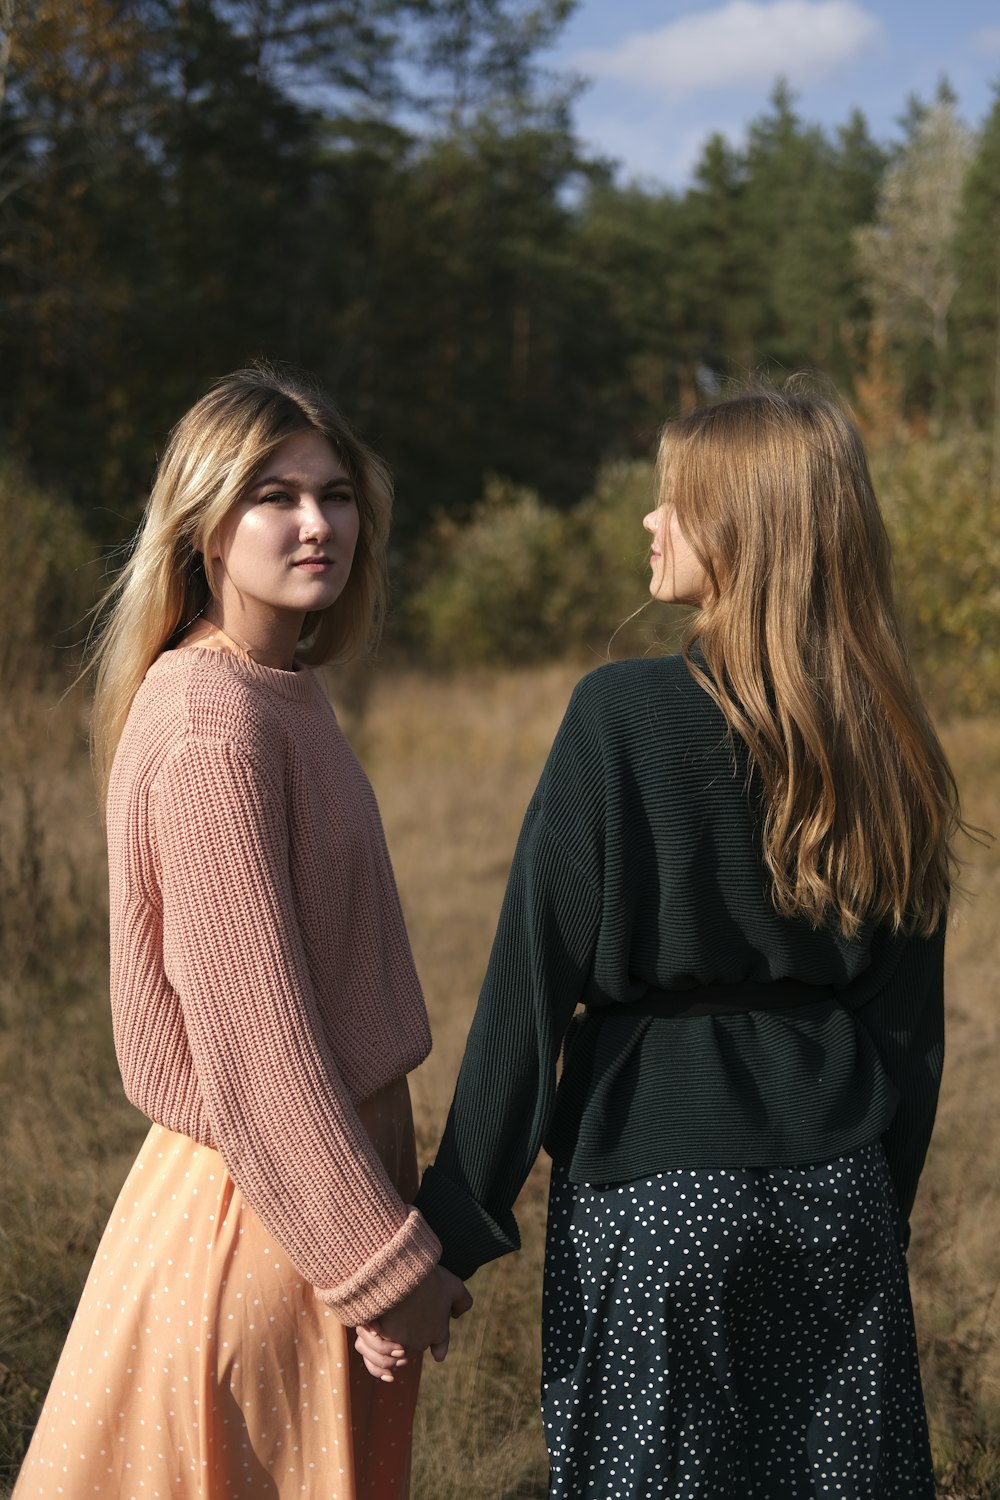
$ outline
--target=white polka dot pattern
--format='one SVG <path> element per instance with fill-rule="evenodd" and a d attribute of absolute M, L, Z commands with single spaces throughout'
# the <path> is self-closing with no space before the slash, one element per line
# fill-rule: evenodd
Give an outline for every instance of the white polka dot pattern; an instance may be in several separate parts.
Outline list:
<path fill-rule="evenodd" d="M 898 1217 L 881 1147 L 873 1146 L 824 1166 L 763 1171 L 684 1170 L 610 1187 L 571 1184 L 559 1167 L 553 1172 L 543 1313 L 543 1413 L 551 1466 L 550 1499 L 747 1500 L 930 1500 L 935 1494 L 904 1258 L 899 1245 Z"/>

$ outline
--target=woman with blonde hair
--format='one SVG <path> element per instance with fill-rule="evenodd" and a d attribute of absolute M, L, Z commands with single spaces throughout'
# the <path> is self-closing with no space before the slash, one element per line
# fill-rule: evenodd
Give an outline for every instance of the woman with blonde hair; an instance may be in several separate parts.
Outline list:
<path fill-rule="evenodd" d="M 420 1363 L 415 1357 L 394 1384 L 372 1382 L 348 1341 L 347 1327 L 377 1318 L 410 1349 L 446 1353 L 449 1319 L 471 1303 L 459 1280 L 439 1265 L 440 1243 L 412 1202 L 418 1183 L 406 1076 L 429 1052 L 427 1021 L 374 796 L 310 667 L 364 647 L 380 619 L 391 492 L 388 474 L 326 398 L 307 381 L 258 366 L 222 379 L 176 426 L 163 455 L 136 548 L 108 597 L 98 648 L 92 743 L 107 807 L 111 924 L 111 996 L 116 1047 L 127 1096 L 153 1123 L 103 1238 L 16 1489 L 17 1499 L 72 1494 L 399 1500 L 408 1493 L 410 1436 Z"/>
<path fill-rule="evenodd" d="M 520 1243 L 511 1206 L 542 1144 L 553 1158 L 543 1306 L 543 1412 L 553 1498 L 592 1497 L 929 1500 L 934 1488 L 904 1255 L 909 1217 L 934 1117 L 943 1054 L 942 969 L 951 841 L 958 819 L 954 781 L 914 686 L 893 608 L 888 544 L 858 433 L 835 404 L 812 394 L 759 390 L 698 410 L 666 426 L 659 451 L 659 501 L 650 516 L 652 596 L 696 609 L 680 655 L 604 665 L 577 685 L 525 819 L 442 1147 L 415 1200 L 443 1242 L 443 1263 L 463 1278 Z M 365 1357 L 392 1373 L 392 1347 L 363 1331 Z"/>

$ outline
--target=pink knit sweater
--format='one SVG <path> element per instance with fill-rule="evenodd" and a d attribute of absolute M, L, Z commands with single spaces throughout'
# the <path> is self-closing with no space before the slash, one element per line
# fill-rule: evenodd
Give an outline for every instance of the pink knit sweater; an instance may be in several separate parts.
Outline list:
<path fill-rule="evenodd" d="M 164 652 L 148 672 L 131 709 L 113 766 L 107 807 L 111 909 L 111 992 L 116 1049 L 128 1098 L 150 1119 L 218 1149 L 236 1185 L 299 1270 L 346 1324 L 369 1320 L 407 1295 L 439 1259 L 440 1243 L 418 1212 L 401 1202 L 358 1119 L 355 1104 L 421 1063 L 431 1047 L 427 1021 L 374 795 L 314 674 L 273 670 L 217 649 L 188 648 Z"/>

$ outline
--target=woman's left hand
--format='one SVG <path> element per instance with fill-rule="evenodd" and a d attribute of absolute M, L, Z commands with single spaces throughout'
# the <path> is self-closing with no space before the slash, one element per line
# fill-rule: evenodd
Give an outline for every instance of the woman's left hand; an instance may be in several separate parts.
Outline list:
<path fill-rule="evenodd" d="M 381 1332 L 377 1324 L 370 1324 L 356 1328 L 355 1348 L 361 1356 L 369 1373 L 374 1377 L 391 1384 L 394 1379 L 393 1371 L 406 1365 L 408 1358 L 406 1351 L 397 1341 L 387 1339 Z"/>

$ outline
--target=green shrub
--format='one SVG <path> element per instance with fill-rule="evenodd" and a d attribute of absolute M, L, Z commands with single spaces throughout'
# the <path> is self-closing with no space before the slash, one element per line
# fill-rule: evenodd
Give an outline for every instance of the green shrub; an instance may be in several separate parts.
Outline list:
<path fill-rule="evenodd" d="M 654 480 L 650 464 L 611 463 L 600 473 L 594 491 L 571 512 L 549 510 L 536 495 L 494 478 L 468 524 L 442 522 L 424 552 L 424 582 L 409 602 L 409 617 L 426 657 L 435 665 L 528 662 L 586 650 L 598 656 L 639 654 L 654 646 L 674 649 L 686 610 L 647 608 L 647 542 L 640 523 L 653 502 Z M 1000 527 L 996 526 L 986 443 L 974 436 L 959 440 L 914 442 L 874 454 L 873 474 L 894 545 L 898 600 L 916 669 L 935 708 L 949 712 L 983 712 L 1000 707 Z"/>
<path fill-rule="evenodd" d="M 516 488 L 499 478 L 488 479 L 484 497 L 465 526 L 441 519 L 423 548 L 424 559 L 433 569 L 426 583 L 410 599 L 410 611 L 433 662 L 445 666 L 494 661 L 525 662 L 540 658 L 550 649 L 545 614 L 557 570 L 562 537 L 562 517 L 545 507 L 533 492 Z"/>
<path fill-rule="evenodd" d="M 941 710 L 977 713 L 1000 708 L 1000 527 L 997 523 L 997 498 L 991 491 L 988 447 L 975 433 L 947 440 L 921 441 L 879 452 L 873 460 L 873 475 L 894 544 L 897 597 L 916 668 L 932 702 Z"/>
<path fill-rule="evenodd" d="M 655 503 L 654 474 L 648 462 L 610 463 L 600 471 L 593 492 L 564 517 L 563 563 L 556 581 L 551 608 L 556 619 L 562 621 L 572 643 L 604 650 L 619 627 L 623 627 L 615 646 L 621 651 L 627 643 L 634 648 L 637 639 L 647 646 L 654 628 L 664 620 L 662 608 L 649 609 L 649 538 L 642 528 L 642 520 Z M 633 624 L 623 626 L 639 609 L 643 612 Z"/>
<path fill-rule="evenodd" d="M 606 465 L 592 494 L 569 513 L 546 508 L 536 494 L 495 478 L 488 481 L 484 498 L 465 526 L 442 520 L 422 552 L 426 581 L 409 599 L 408 614 L 426 658 L 435 666 L 455 666 L 482 663 L 522 663 L 588 651 L 598 655 L 636 653 L 648 649 L 656 634 L 676 627 L 676 611 L 648 610 L 648 540 L 642 530 L 642 519 L 653 503 L 653 474 L 648 463 Z"/>
<path fill-rule="evenodd" d="M 56 663 L 67 657 L 77 661 L 69 634 L 77 625 L 84 634 L 84 617 L 97 588 L 97 569 L 93 560 L 94 549 L 76 512 L 68 502 L 35 487 L 12 462 L 0 459 L 0 547 L 9 586 L 0 592 L 0 688 L 5 694 L 17 685 L 30 686 L 30 678 L 51 672 Z"/>

